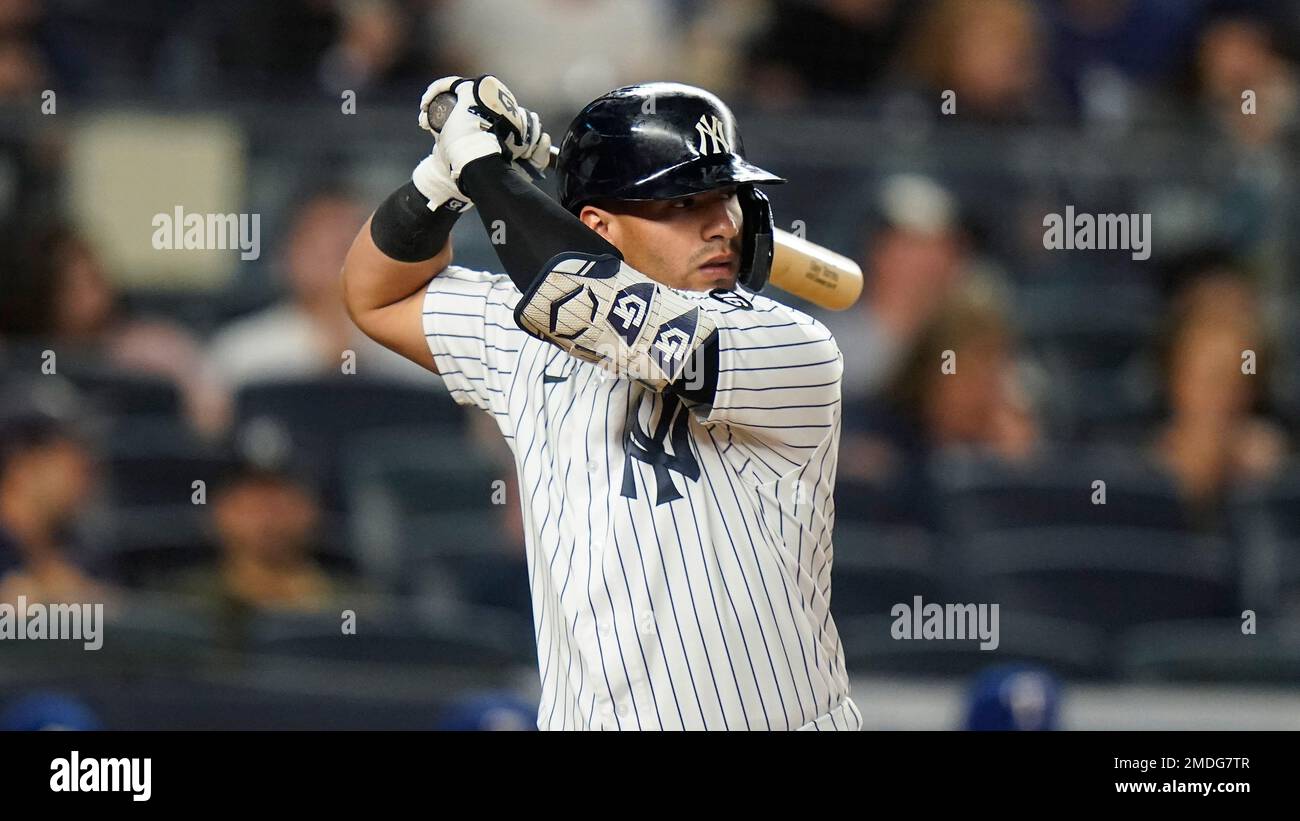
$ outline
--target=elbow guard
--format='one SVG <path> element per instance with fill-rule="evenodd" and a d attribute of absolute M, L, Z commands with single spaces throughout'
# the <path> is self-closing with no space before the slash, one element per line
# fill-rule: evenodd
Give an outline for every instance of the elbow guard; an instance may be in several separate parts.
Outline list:
<path fill-rule="evenodd" d="M 576 357 L 599 365 L 620 378 L 634 379 L 661 393 L 672 384 L 688 390 L 706 379 L 704 344 L 717 330 L 713 318 L 692 301 L 640 273 L 615 256 L 566 252 L 553 257 L 519 302 L 514 313 L 517 324 L 529 334 L 552 343 Z"/>

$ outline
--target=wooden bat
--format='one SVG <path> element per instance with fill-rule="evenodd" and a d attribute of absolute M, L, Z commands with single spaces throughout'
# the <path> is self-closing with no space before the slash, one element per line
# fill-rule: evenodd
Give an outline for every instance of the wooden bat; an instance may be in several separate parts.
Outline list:
<path fill-rule="evenodd" d="M 785 291 L 828 310 L 844 310 L 852 306 L 860 296 L 863 286 L 861 267 L 851 259 L 807 240 L 797 235 L 778 228 L 775 232 L 772 268 L 769 275 L 769 283 Z M 456 103 L 456 95 L 447 92 L 436 96 L 429 106 L 429 121 L 435 132 L 439 130 Z M 550 150 L 552 160 L 559 156 L 559 148 L 553 145 Z"/>

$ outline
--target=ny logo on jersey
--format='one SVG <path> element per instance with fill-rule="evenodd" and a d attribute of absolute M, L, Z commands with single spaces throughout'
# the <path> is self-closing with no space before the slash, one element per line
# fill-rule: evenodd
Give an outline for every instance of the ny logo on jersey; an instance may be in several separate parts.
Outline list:
<path fill-rule="evenodd" d="M 689 412 L 677 397 L 663 394 L 647 393 L 650 403 L 662 399 L 659 418 L 653 434 L 645 433 L 634 420 L 625 437 L 626 458 L 620 495 L 632 499 L 638 499 L 633 459 L 652 466 L 656 481 L 656 506 L 683 498 L 670 473 L 678 473 L 693 481 L 698 481 L 700 474 L 699 463 L 693 451 L 688 429 Z"/>
<path fill-rule="evenodd" d="M 732 147 L 723 123 L 719 117 L 705 114 L 701 116 L 695 127 L 700 136 L 700 140 L 698 149 L 701 154 L 712 154 L 730 152 Z"/>
<path fill-rule="evenodd" d="M 636 283 L 620 291 L 614 298 L 610 314 L 611 324 L 628 345 L 633 344 L 648 315 L 655 292 L 655 286 L 651 283 Z"/>

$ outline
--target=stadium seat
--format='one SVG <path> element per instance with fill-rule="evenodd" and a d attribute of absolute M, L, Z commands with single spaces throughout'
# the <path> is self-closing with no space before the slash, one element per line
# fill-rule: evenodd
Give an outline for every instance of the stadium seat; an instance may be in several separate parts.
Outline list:
<path fill-rule="evenodd" d="M 948 578 L 960 596 L 1000 603 L 1009 608 L 1092 625 L 1102 631 L 1116 631 L 1145 621 L 1225 615 L 1232 607 L 1235 591 L 1234 568 L 1226 540 L 1197 534 L 1187 526 L 1184 511 L 1172 484 L 1159 474 L 1101 453 L 1053 455 L 1028 466 L 1013 467 L 976 457 L 948 454 L 935 461 L 934 479 L 941 490 L 945 520 Z M 1106 481 L 1106 504 L 1092 504 L 1095 480 Z"/>
<path fill-rule="evenodd" d="M 1248 606 L 1265 613 L 1284 611 L 1300 612 L 1300 465 L 1293 465 L 1290 469 L 1263 485 L 1245 488 L 1233 498 L 1229 509 L 1234 533 L 1241 545 L 1242 601 Z"/>
<path fill-rule="evenodd" d="M 457 432 L 463 429 L 465 414 L 441 389 L 369 380 L 359 377 L 338 376 L 333 378 L 259 382 L 243 388 L 236 397 L 236 416 L 239 429 L 246 432 L 253 426 L 269 421 L 287 436 L 295 456 L 318 472 L 327 506 L 340 510 L 344 501 L 340 475 L 341 452 L 348 441 L 369 430 L 397 426 L 407 426 Z"/>
<path fill-rule="evenodd" d="M 1144 680 L 1294 684 L 1300 677 L 1300 619 L 1293 616 L 1287 619 L 1260 619 L 1255 624 L 1253 634 L 1243 632 L 1243 621 L 1238 618 L 1207 620 L 1180 620 L 1147 624 L 1135 628 L 1123 636 L 1119 657 L 1120 668 L 1127 677 Z"/>
<path fill-rule="evenodd" d="M 831 613 L 836 618 L 887 614 L 895 603 L 910 602 L 918 594 L 929 600 L 942 600 L 944 587 L 937 573 L 938 559 L 933 535 L 919 528 L 903 526 L 870 526 L 853 521 L 836 520 L 834 541 L 834 558 L 831 573 Z"/>
<path fill-rule="evenodd" d="M 876 675 L 969 676 L 993 663 L 1035 663 L 1062 677 L 1098 677 L 1109 673 L 1108 646 L 1103 635 L 1088 625 L 1000 608 L 998 645 L 996 649 L 982 650 L 979 639 L 951 640 L 895 639 L 892 632 L 895 619 L 889 616 L 865 616 L 835 620 L 844 648 L 847 668 L 855 675 Z"/>
<path fill-rule="evenodd" d="M 259 654 L 285 655 L 311 659 L 398 665 L 433 665 L 455 667 L 478 667 L 528 663 L 533 653 L 531 627 L 510 613 L 458 606 L 447 608 L 430 617 L 416 611 L 362 603 L 356 609 L 356 633 L 343 634 L 338 613 L 306 614 L 260 613 L 250 625 L 249 651 Z"/>
<path fill-rule="evenodd" d="M 505 487 L 497 485 L 514 468 L 500 464 L 480 445 L 461 435 L 442 434 L 424 429 L 379 430 L 358 438 L 347 450 L 346 483 L 358 564 L 365 574 L 389 590 L 408 590 L 418 586 L 421 575 L 454 575 L 456 565 L 471 566 L 503 551 L 498 522 L 503 514 L 501 505 L 493 504 L 494 491 Z"/>

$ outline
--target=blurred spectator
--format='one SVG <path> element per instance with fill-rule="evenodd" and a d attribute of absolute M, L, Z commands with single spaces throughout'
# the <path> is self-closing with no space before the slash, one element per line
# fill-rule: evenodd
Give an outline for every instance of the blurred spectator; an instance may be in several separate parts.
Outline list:
<path fill-rule="evenodd" d="M 871 218 L 873 224 L 865 251 L 865 294 L 855 309 L 843 314 L 828 314 L 823 318 L 845 353 L 844 396 L 850 400 L 878 394 L 921 331 L 968 272 L 972 264 L 969 243 L 959 223 L 956 202 L 948 192 L 929 178 L 913 175 L 895 175 L 880 186 Z"/>
<path fill-rule="evenodd" d="M 19 594 L 34 600 L 65 602 L 101 600 L 108 591 L 98 583 L 73 559 L 72 529 L 96 483 L 96 471 L 90 448 L 66 425 L 51 417 L 37 414 L 24 414 L 0 421 L 0 601 L 14 602 Z"/>
<path fill-rule="evenodd" d="M 965 723 L 965 729 L 971 731 L 1048 731 L 1058 729 L 1061 696 L 1059 682 L 1048 670 L 1028 665 L 1006 665 L 991 668 L 979 674 L 968 690 Z"/>
<path fill-rule="evenodd" d="M 846 419 L 840 474 L 874 483 L 895 497 L 894 506 L 922 525 L 936 525 L 935 508 L 926 467 L 930 454 L 946 448 L 969 448 L 1012 461 L 1032 457 L 1042 442 L 1036 410 L 1031 404 L 1016 356 L 1014 335 L 998 287 L 979 278 L 969 280 L 949 296 L 919 336 L 890 387 L 886 401 L 858 411 L 866 415 Z"/>
<path fill-rule="evenodd" d="M 510 692 L 488 692 L 479 694 L 466 695 L 447 707 L 434 729 L 443 731 L 537 731 L 537 704 L 533 701 L 526 701 Z"/>
<path fill-rule="evenodd" d="M 911 33 L 904 57 L 905 66 L 923 86 L 937 114 L 940 110 L 940 93 L 949 90 L 955 92 L 956 116 L 962 119 L 996 123 L 1023 122 L 1040 119 L 1051 112 L 1054 101 L 1046 88 L 1043 25 L 1033 5 L 1025 0 L 940 0 L 927 10 Z"/>
<path fill-rule="evenodd" d="M 1196 520 L 1210 526 L 1227 493 L 1240 484 L 1267 478 L 1280 469 L 1289 447 L 1285 431 L 1265 415 L 1267 369 L 1271 364 L 1273 347 L 1264 329 L 1256 291 L 1244 274 L 1229 266 L 1213 264 L 1196 272 L 1175 297 L 1160 353 L 1168 416 L 1153 442 L 1156 458 L 1175 475 Z M 1244 373 L 1244 351 L 1254 351 L 1256 372 Z"/>
<path fill-rule="evenodd" d="M 11 700 L 0 713 L 0 731 L 30 732 L 35 731 L 98 731 L 104 729 L 102 721 L 90 706 L 77 697 L 53 691 L 35 691 Z"/>
<path fill-rule="evenodd" d="M 337 94 L 344 88 L 358 92 L 381 93 L 400 98 L 404 95 L 419 95 L 434 77 L 432 61 L 416 52 L 411 35 L 414 22 L 394 0 L 349 0 L 340 4 L 342 28 L 337 40 L 322 57 L 318 72 L 319 83 L 323 90 Z"/>
<path fill-rule="evenodd" d="M 346 195 L 328 191 L 305 200 L 292 221 L 281 262 L 290 292 L 287 299 L 249 317 L 238 319 L 219 331 L 211 341 L 210 360 L 219 377 L 232 392 L 249 383 L 261 380 L 322 376 L 341 373 L 344 350 L 356 352 L 356 373 L 366 377 L 393 377 L 415 381 L 428 381 L 429 373 L 367 338 L 350 320 L 343 303 L 339 273 L 349 246 L 367 217 L 360 204 Z"/>
<path fill-rule="evenodd" d="M 433 37 L 446 63 L 465 76 L 489 73 L 499 76 L 528 108 L 545 112 L 560 108 L 573 113 L 593 99 L 615 87 L 650 80 L 685 80 L 674 67 L 678 65 L 676 20 L 671 3 L 666 0 L 445 0 L 431 19 Z M 557 142 L 563 127 L 553 123 L 549 128 Z"/>
<path fill-rule="evenodd" d="M 323 513 L 310 487 L 287 469 L 240 461 L 215 491 L 211 502 L 212 520 L 219 556 L 216 565 L 184 572 L 169 585 L 177 592 L 200 598 L 222 612 L 239 612 L 262 609 L 304 611 L 318 611 L 331 604 L 342 591 L 339 582 L 327 575 L 311 556 Z"/>
<path fill-rule="evenodd" d="M 154 376 L 173 382 L 182 396 L 188 420 L 197 431 L 212 437 L 227 425 L 230 401 L 207 367 L 197 340 L 182 328 L 166 320 L 126 317 L 119 299 L 94 248 L 70 227 L 57 225 L 37 233 L 26 249 L 24 270 L 16 277 L 19 281 L 0 304 L 0 334 L 31 339 L 49 346 L 56 354 L 99 361 L 125 372 Z"/>
<path fill-rule="evenodd" d="M 1278 31 L 1266 17 L 1243 14 L 1225 14 L 1212 20 L 1201 34 L 1197 56 L 1198 105 L 1221 131 L 1246 145 L 1259 145 L 1272 142 L 1295 129 L 1300 95 L 1295 68 L 1281 51 L 1277 43 Z M 1243 112 L 1243 92 L 1254 91 L 1254 113 Z"/>
<path fill-rule="evenodd" d="M 1014 335 L 998 288 L 989 282 L 975 278 L 953 294 L 936 315 L 909 354 L 893 388 L 896 400 L 919 426 L 924 446 L 935 449 L 956 446 L 977 447 L 1009 459 L 1027 458 L 1039 443 L 1039 426 L 1017 366 Z M 951 352 L 951 369 L 943 368 L 946 352 Z"/>
<path fill-rule="evenodd" d="M 421 20 L 431 3 L 414 0 L 281 0 L 272 4 L 253 0 L 232 0 L 212 7 L 196 9 L 194 28 L 205 32 L 200 41 L 212 40 L 217 74 L 209 84 L 215 93 L 229 92 L 230 87 L 254 89 L 261 97 L 276 98 L 323 92 L 337 99 L 342 91 L 351 90 L 372 100 L 377 96 L 401 100 L 415 94 L 415 100 L 437 73 L 428 49 L 420 41 Z"/>
<path fill-rule="evenodd" d="M 0 101 L 38 103 L 40 91 L 51 86 L 54 78 L 39 37 L 39 29 L 43 13 L 42 4 L 37 0 L 3 0 L 0 4 Z"/>
<path fill-rule="evenodd" d="M 1050 64 L 1053 75 L 1072 107 L 1088 122 L 1126 123 L 1139 113 L 1138 109 L 1181 68 L 1192 49 L 1204 6 L 1203 0 L 1059 0 L 1045 5 L 1051 28 Z"/>
<path fill-rule="evenodd" d="M 681 60 L 686 72 L 686 81 L 714 92 L 726 99 L 737 98 L 752 91 L 757 87 L 748 68 L 752 50 L 747 44 L 771 29 L 771 5 L 765 0 L 714 0 L 706 3 L 678 0 L 679 13 L 683 14 L 685 30 Z"/>
<path fill-rule="evenodd" d="M 789 102 L 827 95 L 863 95 L 885 74 L 895 55 L 904 25 L 910 17 L 911 4 L 892 0 L 777 0 L 768 24 L 750 44 L 747 87 L 757 103 Z"/>
<path fill-rule="evenodd" d="M 283 0 L 273 3 L 265 3 L 258 0 L 235 0 L 204 10 L 215 17 L 209 24 L 213 29 L 217 66 L 223 78 L 230 78 L 238 88 L 252 90 L 261 96 L 273 98 L 299 95 L 316 86 L 316 76 L 322 60 L 339 36 L 342 25 L 335 0 Z"/>

